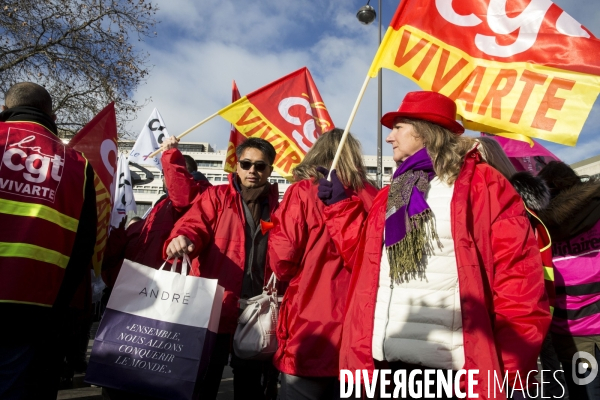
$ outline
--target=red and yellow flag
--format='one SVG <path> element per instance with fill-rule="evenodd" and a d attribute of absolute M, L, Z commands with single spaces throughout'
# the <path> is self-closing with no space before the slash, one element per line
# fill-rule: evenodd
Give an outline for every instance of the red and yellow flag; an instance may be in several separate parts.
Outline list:
<path fill-rule="evenodd" d="M 533 137 L 573 146 L 600 91 L 600 41 L 569 15 L 549 0 L 402 0 L 390 25 L 369 71 L 371 77 L 376 76 L 379 68 L 387 68 L 413 79 L 422 89 L 439 92 L 455 100 L 464 126 L 469 129 L 494 133 L 513 138 Z"/>
<path fill-rule="evenodd" d="M 95 171 L 94 183 L 96 191 L 97 225 L 96 242 L 92 262 L 96 276 L 99 276 L 108 236 L 108 230 L 110 223 L 115 181 L 114 176 L 116 171 L 118 154 L 117 145 L 117 127 L 114 103 L 110 103 L 72 138 L 68 145 L 75 150 L 81 152 L 89 161 Z"/>
<path fill-rule="evenodd" d="M 236 171 L 237 158 L 236 151 L 236 147 L 244 141 L 246 137 L 241 134 L 235 127 L 232 122 L 231 126 L 230 137 L 227 152 L 227 156 L 225 160 L 224 169 L 225 171 L 230 173 Z M 232 103 L 234 103 L 241 98 L 241 96 L 235 81 L 233 81 L 232 86 Z"/>
<path fill-rule="evenodd" d="M 308 69 L 304 67 L 271 83 L 241 98 L 219 112 L 222 117 L 231 123 L 244 138 L 259 137 L 269 141 L 275 148 L 277 154 L 274 164 L 274 168 L 278 173 L 287 178 L 291 178 L 293 168 L 301 162 L 305 154 L 320 135 L 334 127 L 331 119 Z M 230 145 L 228 149 L 227 160 L 235 153 L 235 148 Z"/>

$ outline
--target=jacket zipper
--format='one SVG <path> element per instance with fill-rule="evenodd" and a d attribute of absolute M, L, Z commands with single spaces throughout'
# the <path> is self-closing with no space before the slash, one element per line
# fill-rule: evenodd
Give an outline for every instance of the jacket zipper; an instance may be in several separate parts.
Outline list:
<path fill-rule="evenodd" d="M 389 324 L 391 304 L 393 295 L 394 286 L 393 282 L 390 277 L 390 293 L 389 300 L 387 306 L 386 320 L 383 334 L 382 347 L 383 359 L 387 361 L 385 350 L 385 344 L 387 336 L 387 329 Z"/>

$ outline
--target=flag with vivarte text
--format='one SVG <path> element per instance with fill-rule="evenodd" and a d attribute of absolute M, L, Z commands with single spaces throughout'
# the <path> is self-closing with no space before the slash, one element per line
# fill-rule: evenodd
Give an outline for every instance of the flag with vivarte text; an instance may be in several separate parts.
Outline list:
<path fill-rule="evenodd" d="M 259 137 L 268 141 L 275 147 L 276 155 L 274 166 L 275 171 L 288 179 L 292 177 L 292 171 L 302 160 L 312 145 L 323 132 L 333 129 L 334 125 L 308 69 L 304 67 L 275 81 L 241 98 L 219 112 L 221 116 L 232 124 L 238 132 L 246 138 L 253 137 Z M 226 163 L 235 156 L 235 147 L 231 146 L 228 150 Z"/>
<path fill-rule="evenodd" d="M 402 0 L 380 46 L 369 72 L 370 77 L 376 76 L 380 68 L 387 68 L 413 79 L 422 89 L 440 92 L 456 101 L 459 115 L 465 128 L 500 134 L 504 136 L 523 139 L 522 135 L 573 146 L 600 91 L 600 41 L 588 30 L 550 0 Z"/>

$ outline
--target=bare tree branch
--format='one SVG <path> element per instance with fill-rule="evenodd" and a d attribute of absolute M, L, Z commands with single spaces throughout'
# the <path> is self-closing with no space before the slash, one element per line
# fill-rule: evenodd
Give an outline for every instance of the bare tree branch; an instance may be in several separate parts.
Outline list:
<path fill-rule="evenodd" d="M 137 41 L 156 35 L 151 30 L 156 23 L 154 16 L 157 10 L 156 6 L 144 0 L 4 0 L 0 6 L 0 92 L 5 92 L 15 83 L 22 81 L 33 81 L 46 87 L 53 97 L 59 129 L 66 134 L 75 133 L 107 104 L 114 100 L 117 109 L 120 134 L 126 134 L 124 126 L 142 106 L 132 99 L 135 89 L 147 77 L 150 68 L 148 55 L 136 48 Z"/>

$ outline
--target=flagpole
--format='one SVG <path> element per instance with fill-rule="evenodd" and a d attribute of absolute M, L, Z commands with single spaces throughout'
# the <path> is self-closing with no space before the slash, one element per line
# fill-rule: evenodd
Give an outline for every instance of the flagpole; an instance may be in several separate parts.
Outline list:
<path fill-rule="evenodd" d="M 379 69 L 378 74 L 378 113 L 376 125 L 377 127 L 377 184 L 380 189 L 383 187 L 383 178 L 382 145 L 382 126 L 380 122 L 382 117 L 382 69 Z M 383 13 L 382 11 L 381 0 L 379 0 L 378 3 L 379 18 L 378 21 L 378 32 L 379 46 L 381 46 L 382 36 L 382 17 Z"/>
<path fill-rule="evenodd" d="M 179 140 L 188 134 L 213 118 L 219 115 L 219 113 L 223 110 L 219 110 L 219 111 L 206 118 L 190 128 L 182 133 L 176 137 Z M 154 157 L 162 151 L 159 149 L 149 155 L 148 158 L 150 158 Z"/>
<path fill-rule="evenodd" d="M 342 150 L 347 138 L 349 131 L 351 125 L 354 119 L 359 105 L 363 97 L 371 77 L 367 73 L 367 76 L 363 84 L 353 108 L 348 121 L 342 137 L 338 146 L 334 159 L 330 168 L 330 172 L 329 176 L 331 175 L 331 171 L 335 169 L 339 160 Z M 330 177 L 327 178 L 330 179 Z"/>

